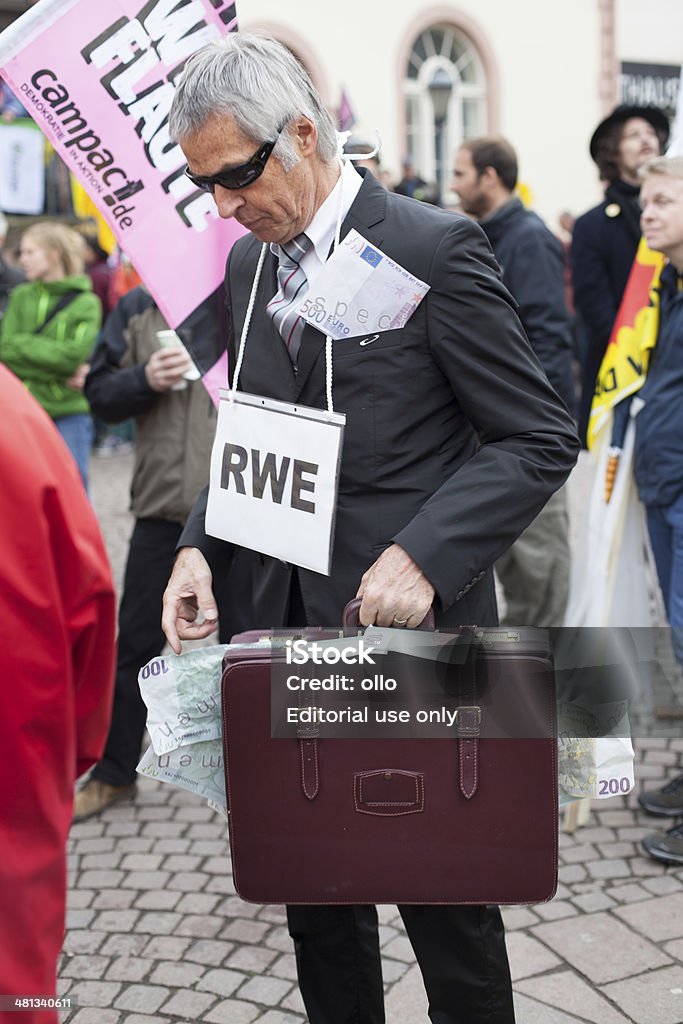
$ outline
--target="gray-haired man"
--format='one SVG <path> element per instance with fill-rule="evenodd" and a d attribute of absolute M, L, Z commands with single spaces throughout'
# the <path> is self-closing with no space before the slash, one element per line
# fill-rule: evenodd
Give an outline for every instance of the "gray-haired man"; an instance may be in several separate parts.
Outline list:
<path fill-rule="evenodd" d="M 344 339 L 333 346 L 334 407 L 346 414 L 331 575 L 325 576 L 240 547 L 231 552 L 230 583 L 251 602 L 254 626 L 339 624 L 344 605 L 358 593 L 362 598 L 361 623 L 419 625 L 432 603 L 440 626 L 497 622 L 491 566 L 565 479 L 579 450 L 571 421 L 549 386 L 528 345 L 483 234 L 471 221 L 387 192 L 370 176 L 340 165 L 334 126 L 306 74 L 289 52 L 271 40 L 235 35 L 203 49 L 189 60 L 171 112 L 170 129 L 184 149 L 194 183 L 212 191 L 221 217 L 234 217 L 252 232 L 233 247 L 226 269 L 226 289 L 232 324 L 228 345 L 230 366 L 235 366 L 235 339 L 241 337 L 261 244 L 269 242 L 241 370 L 240 390 L 312 407 L 325 408 L 325 336 L 304 326 L 294 353 L 287 345 L 295 317 L 282 337 L 268 310 L 278 289 L 277 264 L 296 250 L 304 280 L 299 296 L 309 291 L 329 254 L 339 216 L 343 238 L 351 228 L 431 287 L 404 328 Z M 400 911 L 423 973 L 433 1021 L 443 1024 L 512 1024 L 514 1015 L 502 922 L 497 908 L 486 906 L 400 906 Z M 372 906 L 296 906 L 288 910 L 303 997 L 312 1024 L 381 1024 L 384 1014 L 376 911 Z M 180 651 L 180 639 L 206 635 L 216 618 L 211 569 L 227 546 L 204 533 L 205 496 L 193 509 L 165 598 L 164 628 L 173 648 Z"/>
<path fill-rule="evenodd" d="M 644 403 L 636 417 L 634 473 L 640 497 L 645 506 L 648 529 L 659 581 L 670 627 L 673 648 L 679 667 L 678 691 L 680 695 L 680 673 L 683 668 L 683 157 L 654 159 L 641 169 L 641 227 L 649 249 L 663 253 L 668 261 L 662 271 L 658 288 L 659 304 L 659 321 L 657 342 L 651 356 L 646 381 L 636 397 Z M 683 818 L 683 773 L 679 773 L 662 788 L 640 793 L 640 804 L 646 811 L 663 818 Z M 680 819 L 668 831 L 659 831 L 644 837 L 643 846 L 651 856 L 665 863 L 683 865 L 683 823 Z"/>

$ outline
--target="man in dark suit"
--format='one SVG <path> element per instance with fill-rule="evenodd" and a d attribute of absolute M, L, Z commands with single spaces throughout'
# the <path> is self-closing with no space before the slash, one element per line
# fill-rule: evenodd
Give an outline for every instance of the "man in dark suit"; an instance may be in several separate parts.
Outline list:
<path fill-rule="evenodd" d="M 194 182 L 213 192 L 220 216 L 235 218 L 252 232 L 233 247 L 226 270 L 226 289 L 232 325 L 228 341 L 230 367 L 234 365 L 259 256 L 265 258 L 241 367 L 240 390 L 315 408 L 325 408 L 325 336 L 305 325 L 296 352 L 289 350 L 265 307 L 283 304 L 275 271 L 296 251 L 309 294 L 333 242 L 338 217 L 343 237 L 354 227 L 368 242 L 430 285 L 430 291 L 403 329 L 363 334 L 333 343 L 334 406 L 346 416 L 331 573 L 327 577 L 242 548 L 231 551 L 230 581 L 251 602 L 254 626 L 339 623 L 344 605 L 357 594 L 362 595 L 361 622 L 416 627 L 433 604 L 439 625 L 497 622 L 491 566 L 568 476 L 579 449 L 570 417 L 551 389 L 528 344 L 483 232 L 468 220 L 387 192 L 367 173 L 362 179 L 349 164 L 341 170 L 334 127 L 304 70 L 279 43 L 236 34 L 205 48 L 189 60 L 171 111 L 170 130 L 184 150 Z M 502 924 L 497 908 L 404 906 L 400 910 L 423 972 L 432 1020 L 441 1024 L 512 1024 L 514 1015 Z M 312 1024 L 379 1024 L 384 1018 L 376 912 L 372 906 L 289 907 L 289 925 L 295 944 L 301 989 Z M 228 546 L 204 533 L 205 496 L 193 509 L 165 598 L 164 629 L 176 652 L 182 638 L 205 636 L 217 616 L 211 582 Z M 283 335 L 288 341 L 297 328 L 296 306 Z"/>

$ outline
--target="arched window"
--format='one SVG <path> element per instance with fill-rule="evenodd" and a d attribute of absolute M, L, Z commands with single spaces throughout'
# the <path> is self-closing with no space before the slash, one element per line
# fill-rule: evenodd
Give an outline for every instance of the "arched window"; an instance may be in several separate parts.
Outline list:
<path fill-rule="evenodd" d="M 424 30 L 415 41 L 409 57 L 404 84 L 406 103 L 406 138 L 407 154 L 413 158 L 416 169 L 428 181 L 440 183 L 442 195 L 449 188 L 451 155 L 463 140 L 487 133 L 486 84 L 483 64 L 471 41 L 459 29 L 446 25 L 437 25 Z M 440 101 L 445 110 L 439 110 Z"/>

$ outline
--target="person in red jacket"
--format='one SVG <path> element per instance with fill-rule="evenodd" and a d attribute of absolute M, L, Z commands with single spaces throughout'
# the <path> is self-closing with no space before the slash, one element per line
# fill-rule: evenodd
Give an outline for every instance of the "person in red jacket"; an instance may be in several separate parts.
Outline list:
<path fill-rule="evenodd" d="M 55 999 L 57 960 L 64 938 L 66 891 L 66 841 L 71 821 L 75 779 L 101 758 L 108 728 L 112 698 L 115 645 L 115 595 L 108 560 L 96 519 L 81 483 L 76 466 L 52 421 L 15 376 L 0 366 L 0 404 L 11 429 L 0 433 L 0 462 L 4 484 L 0 490 L 0 551 L 3 585 L 0 589 L 0 645 L 3 667 L 0 685 L 0 718 L 4 727 L 0 750 L 0 987 L 3 1022 L 22 1024 L 57 1024 L 56 1008 L 13 1009 L 6 997 Z"/>

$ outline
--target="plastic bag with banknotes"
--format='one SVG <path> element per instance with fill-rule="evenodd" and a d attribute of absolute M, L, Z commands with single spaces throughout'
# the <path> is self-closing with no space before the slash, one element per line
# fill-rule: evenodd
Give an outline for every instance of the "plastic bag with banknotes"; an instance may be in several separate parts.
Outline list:
<path fill-rule="evenodd" d="M 227 816 L 227 805 L 223 765 L 222 741 L 218 739 L 190 744 L 166 753 L 158 755 L 150 744 L 137 767 L 137 773 L 157 781 L 170 783 L 205 798 L 214 809 Z"/>
<path fill-rule="evenodd" d="M 602 798 L 627 794 L 634 788 L 634 750 L 628 731 L 628 714 L 617 706 L 603 709 L 607 713 L 605 718 L 595 713 L 595 709 L 588 709 L 572 703 L 561 703 L 558 707 L 558 783 L 560 795 L 575 798 L 591 797 Z M 604 733 L 609 727 L 603 723 L 616 713 L 618 717 L 613 734 Z"/>
<path fill-rule="evenodd" d="M 148 709 L 147 726 L 154 752 L 158 755 L 195 743 L 221 739 L 220 705 L 222 659 L 228 645 L 217 645 L 194 649 L 179 656 L 172 654 L 156 657 L 142 667 L 137 677 L 142 698 Z"/>
<path fill-rule="evenodd" d="M 629 707 L 638 690 L 638 654 L 632 630 L 616 627 L 607 629 L 586 627 L 581 629 L 566 628 L 554 631 L 554 649 L 558 695 L 558 778 L 560 801 L 585 797 L 604 798 L 628 794 L 634 787 L 634 756 L 629 717 Z"/>
<path fill-rule="evenodd" d="M 148 710 L 147 727 L 152 741 L 137 767 L 138 773 L 147 777 L 181 787 L 206 799 L 215 810 L 227 816 L 227 805 L 223 767 L 220 687 L 223 657 L 227 645 L 217 645 L 195 649 L 179 656 L 171 654 L 152 659 L 140 670 L 138 678 L 141 694 Z"/>

